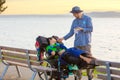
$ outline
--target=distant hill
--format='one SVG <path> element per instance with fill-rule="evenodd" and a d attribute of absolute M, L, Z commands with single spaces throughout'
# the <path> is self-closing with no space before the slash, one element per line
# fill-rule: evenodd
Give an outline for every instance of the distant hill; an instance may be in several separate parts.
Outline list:
<path fill-rule="evenodd" d="M 62 17 L 60 18 L 67 17 L 73 17 L 71 14 L 71 13 L 67 14 L 46 14 L 48 15 L 44 14 L 46 15 L 42 14 L 35 14 L 31 15 L 33 14 L 29 15 L 26 14 L 22 15 L 23 14 L 19 15 L 0 15 L 0 17 L 7 17 L 5 18 L 12 17 Z M 111 11 L 107 12 L 96 12 L 84 13 L 92 17 L 105 18 L 120 18 L 120 12 L 116 12 Z"/>
<path fill-rule="evenodd" d="M 120 19 L 120 12 L 115 12 L 112 11 L 108 12 L 97 12 L 85 13 L 92 17 L 111 17 L 114 18 L 112 17 L 118 18 L 119 17 Z"/>

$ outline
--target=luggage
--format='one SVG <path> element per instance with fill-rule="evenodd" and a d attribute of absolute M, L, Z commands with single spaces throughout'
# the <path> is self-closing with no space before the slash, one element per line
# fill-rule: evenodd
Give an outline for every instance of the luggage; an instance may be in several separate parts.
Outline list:
<path fill-rule="evenodd" d="M 39 35 L 36 39 L 35 48 L 36 46 L 38 60 L 39 61 L 44 59 L 44 55 L 45 49 L 48 45 L 49 43 L 46 37 L 40 36 Z"/>
<path fill-rule="evenodd" d="M 38 36 L 36 39 L 36 43 L 37 43 L 40 49 L 45 48 L 46 48 L 46 45 L 47 47 L 49 43 L 48 42 L 47 38 L 42 36 Z"/>

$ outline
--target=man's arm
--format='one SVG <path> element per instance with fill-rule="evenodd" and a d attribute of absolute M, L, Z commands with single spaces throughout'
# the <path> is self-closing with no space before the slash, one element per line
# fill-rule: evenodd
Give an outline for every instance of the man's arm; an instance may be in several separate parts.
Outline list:
<path fill-rule="evenodd" d="M 93 27 L 91 18 L 89 17 L 87 20 L 86 24 L 87 23 L 86 27 L 87 26 L 86 28 L 83 28 L 83 32 L 92 32 L 93 31 Z"/>
<path fill-rule="evenodd" d="M 74 28 L 76 23 L 75 24 L 75 20 L 74 20 L 71 26 L 71 28 L 69 32 L 66 36 L 63 37 L 64 40 L 66 40 L 73 36 L 74 32 Z"/>

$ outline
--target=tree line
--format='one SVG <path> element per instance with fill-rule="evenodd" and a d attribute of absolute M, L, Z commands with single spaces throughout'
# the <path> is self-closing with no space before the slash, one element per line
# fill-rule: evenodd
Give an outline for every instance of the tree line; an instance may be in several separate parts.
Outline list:
<path fill-rule="evenodd" d="M 3 6 L 6 2 L 6 0 L 0 0 L 0 13 L 1 13 L 6 10 L 7 6 Z"/>

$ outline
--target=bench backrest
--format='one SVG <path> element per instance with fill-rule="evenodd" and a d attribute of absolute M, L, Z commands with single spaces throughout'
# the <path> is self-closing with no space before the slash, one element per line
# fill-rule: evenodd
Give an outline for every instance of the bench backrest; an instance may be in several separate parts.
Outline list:
<path fill-rule="evenodd" d="M 120 80 L 120 63 L 119 62 L 115 62 L 103 61 L 99 61 L 96 63 L 100 66 L 98 67 L 97 68 L 98 73 L 99 71 L 98 77 L 99 79 L 106 80 Z"/>
<path fill-rule="evenodd" d="M 14 64 L 19 65 L 25 67 L 29 66 L 28 65 L 28 58 L 30 62 L 30 65 L 37 66 L 41 65 L 39 63 L 38 61 L 37 63 L 37 58 L 36 51 L 34 50 L 22 49 L 18 48 L 14 48 L 2 46 L 0 46 L 1 59 L 5 62 L 4 63 Z"/>

